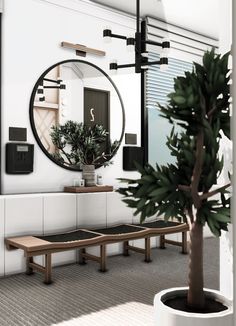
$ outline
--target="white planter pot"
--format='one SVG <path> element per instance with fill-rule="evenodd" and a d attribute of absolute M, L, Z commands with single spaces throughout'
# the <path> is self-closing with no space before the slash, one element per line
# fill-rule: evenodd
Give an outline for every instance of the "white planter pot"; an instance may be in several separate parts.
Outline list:
<path fill-rule="evenodd" d="M 232 302 L 223 296 L 217 291 L 209 289 L 203 289 L 208 297 L 215 299 L 223 304 L 229 308 L 224 311 L 216 313 L 194 313 L 186 312 L 174 309 L 167 306 L 163 303 L 166 299 L 175 296 L 182 294 L 187 292 L 187 287 L 181 287 L 179 288 L 173 288 L 162 291 L 156 295 L 154 299 L 154 303 L 155 325 L 158 326 L 233 326 L 233 321 Z"/>

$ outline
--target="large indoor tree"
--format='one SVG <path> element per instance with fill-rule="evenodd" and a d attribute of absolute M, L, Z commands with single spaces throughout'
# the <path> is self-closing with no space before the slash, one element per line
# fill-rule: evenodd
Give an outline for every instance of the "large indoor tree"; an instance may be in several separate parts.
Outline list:
<path fill-rule="evenodd" d="M 186 72 L 184 77 L 177 77 L 174 81 L 174 91 L 168 95 L 168 104 L 164 106 L 158 105 L 162 117 L 168 119 L 173 126 L 171 133 L 167 138 L 167 145 L 171 153 L 175 158 L 175 163 L 163 165 L 156 164 L 156 169 L 147 163 L 144 167 L 136 166 L 141 175 L 139 179 L 120 179 L 128 184 L 117 191 L 124 196 L 124 202 L 130 207 L 135 208 L 135 215 L 141 214 L 141 221 L 154 215 L 163 216 L 165 220 L 174 219 L 188 223 L 190 232 L 189 257 L 188 306 L 197 311 L 204 309 L 205 303 L 203 269 L 203 227 L 207 224 L 214 235 L 219 237 L 222 230 L 227 230 L 227 226 L 230 221 L 230 196 L 229 191 L 230 181 L 226 181 L 224 185 L 217 185 L 217 180 L 224 166 L 224 161 L 219 152 L 220 142 L 223 134 L 230 139 L 230 115 L 229 111 L 230 101 L 230 72 L 228 68 L 229 53 L 222 56 L 217 54 L 213 50 L 204 54 L 202 65 L 194 63 L 193 72 Z M 181 131 L 176 131 L 176 125 L 181 126 Z"/>

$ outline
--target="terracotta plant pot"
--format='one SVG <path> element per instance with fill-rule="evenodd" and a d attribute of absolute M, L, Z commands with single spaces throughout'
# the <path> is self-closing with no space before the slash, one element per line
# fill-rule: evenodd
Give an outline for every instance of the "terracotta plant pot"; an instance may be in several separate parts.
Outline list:
<path fill-rule="evenodd" d="M 168 306 L 163 303 L 169 298 L 178 297 L 182 296 L 187 293 L 187 287 L 182 287 L 178 288 L 173 288 L 162 291 L 156 295 L 154 299 L 154 303 L 155 325 L 168 326 L 188 326 L 192 325 L 197 326 L 233 326 L 233 319 L 232 302 L 223 296 L 217 291 L 209 289 L 204 289 L 207 297 L 219 302 L 228 308 L 225 310 L 220 312 L 210 313 L 199 313 L 187 312 L 174 309 Z"/>
<path fill-rule="evenodd" d="M 82 177 L 85 181 L 85 186 L 87 187 L 91 186 L 95 186 L 96 185 L 95 178 L 95 166 L 93 165 L 83 165 L 82 168 Z"/>

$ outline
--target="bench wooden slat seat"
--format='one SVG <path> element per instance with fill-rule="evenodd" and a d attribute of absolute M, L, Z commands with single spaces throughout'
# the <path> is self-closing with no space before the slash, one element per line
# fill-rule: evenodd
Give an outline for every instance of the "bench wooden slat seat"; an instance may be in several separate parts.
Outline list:
<path fill-rule="evenodd" d="M 130 250 L 145 254 L 145 262 L 150 262 L 151 247 L 150 244 L 150 238 L 154 236 L 160 236 L 160 248 L 165 248 L 166 243 L 182 247 L 182 253 L 187 253 L 187 234 L 188 228 L 187 224 L 175 222 L 167 222 L 159 220 L 154 222 L 139 224 L 122 224 L 106 228 L 94 229 L 79 229 L 64 233 L 41 236 L 27 236 L 6 238 L 5 241 L 8 250 L 19 249 L 23 249 L 26 259 L 27 274 L 32 274 L 35 269 L 45 274 L 45 284 L 51 284 L 51 273 L 52 269 L 51 262 L 51 254 L 54 253 L 74 249 L 79 249 L 79 264 L 85 264 L 87 260 L 92 260 L 97 261 L 100 265 L 100 269 L 102 272 L 106 271 L 106 245 L 112 243 L 123 242 L 123 255 L 128 256 Z M 95 256 L 86 252 L 86 247 L 100 245 L 100 256 Z M 145 238 L 145 248 L 140 248 L 130 245 L 128 241 Z M 182 241 L 174 241 L 165 239 L 165 234 L 182 233 Z M 38 265 L 33 260 L 33 256 L 45 255 L 45 266 Z"/>

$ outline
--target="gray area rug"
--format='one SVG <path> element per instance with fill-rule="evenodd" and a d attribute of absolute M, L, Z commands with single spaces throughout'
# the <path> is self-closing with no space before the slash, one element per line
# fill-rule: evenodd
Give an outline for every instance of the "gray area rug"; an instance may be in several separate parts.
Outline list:
<path fill-rule="evenodd" d="M 166 250 L 152 249 L 152 263 L 147 264 L 143 262 L 143 256 L 135 253 L 128 257 L 118 256 L 108 258 L 108 266 L 109 270 L 106 274 L 97 272 L 98 264 L 91 262 L 84 266 L 72 265 L 54 268 L 53 273 L 54 283 L 49 286 L 42 284 L 42 275 L 36 274 L 29 276 L 22 274 L 0 279 L 0 326 L 46 326 L 50 325 L 71 326 L 75 325 L 84 326 L 148 326 L 154 325 L 152 304 L 155 293 L 166 288 L 186 285 L 187 275 L 188 256 L 180 254 L 179 248 L 169 246 Z M 219 241 L 213 238 L 205 240 L 205 286 L 210 288 L 219 289 Z"/>

